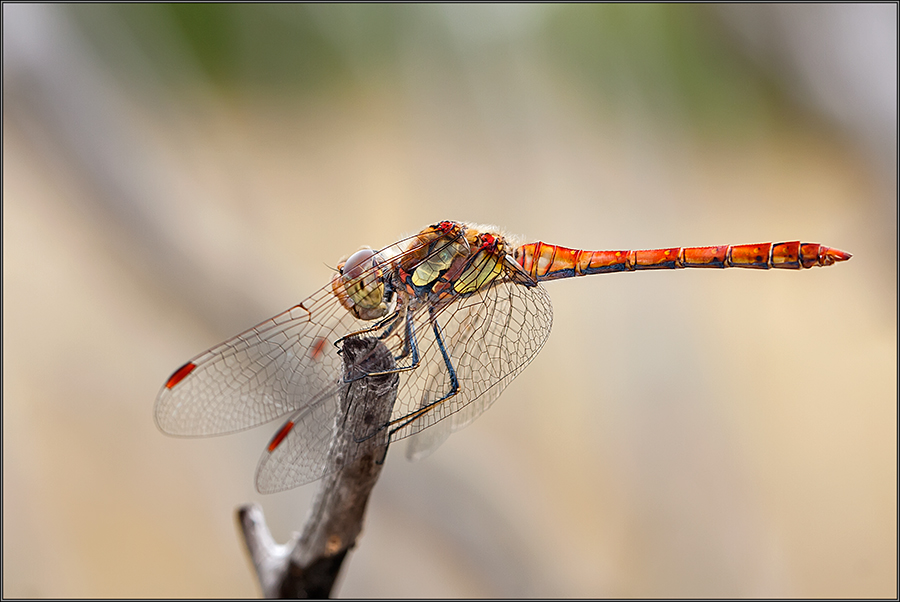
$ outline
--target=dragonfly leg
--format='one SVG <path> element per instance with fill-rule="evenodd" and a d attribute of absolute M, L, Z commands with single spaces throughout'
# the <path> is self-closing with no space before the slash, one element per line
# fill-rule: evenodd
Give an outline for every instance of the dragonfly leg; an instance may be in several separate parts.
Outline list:
<path fill-rule="evenodd" d="M 413 364 L 418 367 L 418 350 L 415 341 L 414 329 L 413 329 L 411 313 L 407 310 L 407 318 L 405 321 L 405 333 L 402 350 L 400 354 L 394 357 L 395 361 L 399 361 L 409 356 L 412 351 L 413 357 Z M 387 336 L 394 330 L 395 323 L 383 336 Z"/>
<path fill-rule="evenodd" d="M 410 343 L 410 334 L 413 330 L 410 328 L 409 313 L 407 310 L 406 314 L 408 319 L 404 321 L 407 327 L 407 332 L 403 342 L 403 346 L 400 355 L 394 356 L 394 360 L 398 361 L 405 358 L 410 355 L 410 351 L 413 346 Z M 384 340 L 392 334 L 400 321 L 395 319 L 384 332 L 378 336 L 378 340 Z M 418 365 L 415 361 L 416 366 Z"/>
<path fill-rule="evenodd" d="M 362 374 L 354 378 L 343 378 L 343 383 L 348 383 L 369 376 L 381 376 L 414 370 L 419 367 L 420 362 L 417 342 L 416 342 L 414 325 L 412 313 L 407 308 L 405 316 L 405 322 L 406 340 L 404 344 L 405 351 L 395 360 L 412 354 L 412 360 L 411 365 L 394 368 L 390 370 L 381 371 Z M 395 324 L 392 324 L 388 332 L 394 328 Z M 348 337 L 344 336 L 341 340 Z"/>
<path fill-rule="evenodd" d="M 459 384 L 457 375 L 443 341 L 443 338 L 440 331 L 440 327 L 434 314 L 433 307 L 429 307 L 429 314 L 430 320 L 435 337 L 437 343 L 450 377 L 451 384 L 450 391 L 438 399 L 428 403 L 417 410 L 407 415 L 392 421 L 385 426 L 391 427 L 389 432 L 388 441 L 392 435 L 429 411 L 453 397 L 459 392 Z"/>
<path fill-rule="evenodd" d="M 451 384 L 450 391 L 438 399 L 425 404 L 417 410 L 383 425 L 370 434 L 356 442 L 361 442 L 373 436 L 386 428 L 390 428 L 387 440 L 389 444 L 393 434 L 405 427 L 432 409 L 456 395 L 459 391 L 459 384 L 457 375 L 443 341 L 439 325 L 435 317 L 433 307 L 429 307 L 429 316 L 435 338 L 450 377 Z M 413 351 L 417 360 L 417 351 Z"/>
<path fill-rule="evenodd" d="M 420 361 L 418 347 L 415 334 L 414 323 L 412 312 L 406 310 L 405 329 L 406 333 L 403 353 L 394 359 L 401 359 L 411 354 L 412 356 L 411 365 L 400 367 L 385 371 L 369 373 L 368 376 L 379 376 L 409 371 L 418 368 Z"/>
<path fill-rule="evenodd" d="M 396 320 L 399 316 L 400 310 L 396 310 L 395 312 L 380 320 L 370 327 L 349 333 L 341 337 L 334 342 L 334 346 L 340 348 L 340 344 L 346 339 L 373 332 L 382 328 L 387 324 L 391 324 L 391 325 L 387 332 L 377 338 L 382 339 L 393 330 Z"/>
<path fill-rule="evenodd" d="M 390 443 L 390 437 L 388 437 L 387 441 L 383 447 L 383 452 L 379 458 L 374 462 L 378 465 L 383 465 L 387 454 Z"/>

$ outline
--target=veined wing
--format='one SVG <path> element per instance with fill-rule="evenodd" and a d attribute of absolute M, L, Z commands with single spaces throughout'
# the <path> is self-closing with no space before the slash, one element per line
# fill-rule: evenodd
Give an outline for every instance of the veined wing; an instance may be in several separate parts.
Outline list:
<path fill-rule="evenodd" d="M 364 453 L 373 454 L 376 461 L 380 461 L 387 451 L 389 432 L 384 429 L 372 433 L 372 428 L 388 422 L 396 396 L 399 374 L 390 372 L 395 365 L 393 353 L 373 337 L 358 339 L 346 339 L 342 346 L 344 354 L 349 354 L 349 382 L 342 382 L 312 401 L 302 410 L 291 416 L 270 442 L 258 465 L 255 484 L 261 493 L 271 493 L 288 489 L 317 479 L 348 464 Z M 383 373 L 363 379 L 353 379 L 365 371 Z"/>
<path fill-rule="evenodd" d="M 180 436 L 204 436 L 226 434 L 254 427 L 304 408 L 312 401 L 323 398 L 341 377 L 342 359 L 334 345 L 337 340 L 351 333 L 370 328 L 374 323 L 358 319 L 344 308 L 329 283 L 298 305 L 236 336 L 192 359 L 173 374 L 157 396 L 155 418 L 160 429 L 169 434 Z M 405 248 L 409 237 L 379 251 L 388 264 L 415 250 Z M 375 269 L 390 269 L 389 265 L 371 267 L 359 277 L 368 278 Z M 330 432 L 330 423 L 322 428 Z"/>
<path fill-rule="evenodd" d="M 437 315 L 443 338 L 458 378 L 460 389 L 456 395 L 435 406 L 389 436 L 392 442 L 417 433 L 415 457 L 423 457 L 432 451 L 452 432 L 468 424 L 484 411 L 535 356 L 548 338 L 552 321 L 552 308 L 549 297 L 541 286 L 527 287 L 511 282 L 502 282 L 472 295 L 460 298 L 444 307 Z M 318 479 L 337 466 L 327 461 L 341 421 L 339 404 L 342 385 L 337 384 L 288 419 L 260 460 L 257 475 L 257 488 L 264 493 L 286 490 Z M 415 334 L 420 355 L 420 364 L 416 369 L 399 373 L 398 394 L 391 414 L 392 422 L 400 421 L 451 390 L 450 376 L 439 350 L 425 307 L 414 315 Z M 394 355 L 400 355 L 403 344 L 403 329 L 398 327 L 382 340 Z M 392 425 L 373 425 L 371 432 L 355 434 L 360 440 L 375 436 L 386 445 Z M 357 447 L 351 442 L 340 450 L 346 464 L 355 459 L 357 451 L 369 446 Z"/>
<path fill-rule="evenodd" d="M 289 419 L 276 434 L 260 459 L 256 473 L 256 488 L 262 493 L 272 493 L 289 489 L 322 478 L 329 465 L 329 458 L 333 447 L 340 438 L 336 436 L 339 425 L 339 418 L 341 390 L 349 385 L 336 385 L 326 391 Z"/>
<path fill-rule="evenodd" d="M 333 387 L 341 376 L 342 360 L 333 343 L 345 334 L 367 327 L 367 323 L 353 317 L 326 286 L 297 306 L 226 341 L 191 360 L 171 377 L 158 396 L 155 409 L 156 421 L 161 430 L 171 435 L 198 436 L 225 434 L 257 426 L 303 408 L 318 395 Z"/>
<path fill-rule="evenodd" d="M 489 407 L 502 391 L 535 357 L 548 338 L 552 323 L 552 305 L 549 297 L 541 285 L 529 287 L 508 280 L 504 280 L 457 300 L 443 308 L 437 315 L 442 337 L 458 379 L 459 392 L 394 432 L 391 442 L 413 435 L 446 419 L 450 424 L 441 424 L 433 437 L 424 433 L 418 437 L 410 456 L 423 457 L 446 438 L 440 431 L 447 433 L 463 428 Z M 403 425 L 403 416 L 409 416 L 450 391 L 451 379 L 440 352 L 426 311 L 420 310 L 415 319 L 417 338 L 422 362 L 419 369 L 401 375 L 399 392 L 392 419 L 396 426 Z"/>

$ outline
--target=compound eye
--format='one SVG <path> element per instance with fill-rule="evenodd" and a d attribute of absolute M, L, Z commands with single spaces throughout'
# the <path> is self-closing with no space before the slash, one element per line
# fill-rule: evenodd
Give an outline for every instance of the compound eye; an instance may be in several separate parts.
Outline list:
<path fill-rule="evenodd" d="M 341 269 L 341 273 L 348 281 L 359 277 L 367 270 L 375 265 L 375 261 L 370 259 L 377 254 L 373 249 L 361 249 L 349 257 L 343 265 Z"/>

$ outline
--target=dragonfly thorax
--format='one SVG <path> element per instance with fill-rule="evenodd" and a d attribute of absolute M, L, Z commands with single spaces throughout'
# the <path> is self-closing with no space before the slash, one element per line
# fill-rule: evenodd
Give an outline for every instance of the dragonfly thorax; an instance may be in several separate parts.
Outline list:
<path fill-rule="evenodd" d="M 454 222 L 442 222 L 425 229 L 418 234 L 409 252 L 400 260 L 397 273 L 406 290 L 421 301 L 431 303 L 447 302 L 461 295 L 468 295 L 491 286 L 500 280 L 505 271 L 504 258 L 508 251 L 506 241 L 502 235 L 484 231 L 480 227 Z"/>

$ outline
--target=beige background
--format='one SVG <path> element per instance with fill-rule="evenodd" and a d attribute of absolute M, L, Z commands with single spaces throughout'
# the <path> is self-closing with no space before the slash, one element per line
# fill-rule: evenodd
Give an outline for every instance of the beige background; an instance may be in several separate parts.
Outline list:
<path fill-rule="evenodd" d="M 421 463 L 407 463 L 396 445 L 373 494 L 362 539 L 345 566 L 337 594 L 344 597 L 703 596 L 893 597 L 897 595 L 897 401 L 896 6 L 670 7 L 665 9 L 574 7 L 396 7 L 383 24 L 394 45 L 384 60 L 360 42 L 368 14 L 353 6 L 335 17 L 324 8 L 281 6 L 277 19 L 336 53 L 343 74 L 318 86 L 277 89 L 250 80 L 258 65 L 249 60 L 236 84 L 217 81 L 171 23 L 151 21 L 139 36 L 118 13 L 80 14 L 73 7 L 4 5 L 3 289 L 3 596 L 65 597 L 254 596 L 259 593 L 235 528 L 232 511 L 247 500 L 261 502 L 277 540 L 302 527 L 316 484 L 263 498 L 252 489 L 255 465 L 276 424 L 225 438 L 180 441 L 160 434 L 152 423 L 152 401 L 168 375 L 191 356 L 298 302 L 330 279 L 330 266 L 363 244 L 383 246 L 442 218 L 495 224 L 527 238 L 575 247 L 619 249 L 795 240 L 822 242 L 854 253 L 850 263 L 798 273 L 695 270 L 614 275 L 548 283 L 555 310 L 553 332 L 543 351 L 488 412 Z M 716 39 L 744 72 L 697 81 L 698 97 L 683 83 L 717 71 L 674 54 L 672 40 Z M 598 49 L 611 70 L 592 83 L 555 45 Z M 237 23 L 219 40 L 231 66 L 255 49 Z"/>

